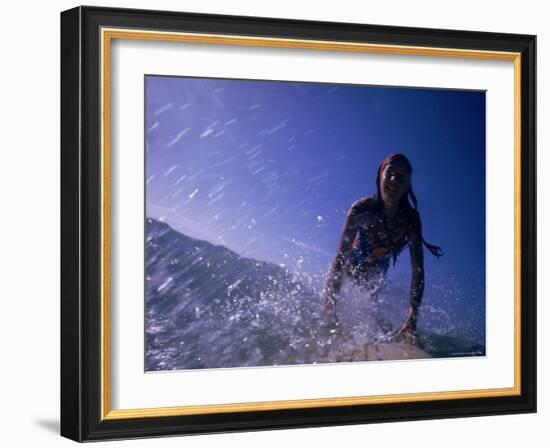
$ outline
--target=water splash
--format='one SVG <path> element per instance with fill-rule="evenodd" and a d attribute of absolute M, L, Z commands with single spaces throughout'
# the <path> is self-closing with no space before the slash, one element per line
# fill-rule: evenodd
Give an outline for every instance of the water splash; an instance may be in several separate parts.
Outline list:
<path fill-rule="evenodd" d="M 340 361 L 342 355 L 368 343 L 387 340 L 392 333 L 405 319 L 408 307 L 408 292 L 398 283 L 381 279 L 374 298 L 373 289 L 365 290 L 348 281 L 344 282 L 336 307 L 337 325 L 324 311 L 323 278 L 302 271 L 303 260 L 298 259 L 284 267 L 244 257 L 222 246 L 218 246 L 182 235 L 163 223 L 147 219 L 146 255 L 146 370 L 161 370 L 311 364 Z M 444 325 L 448 329 L 449 322 L 445 320 L 443 311 L 429 304 L 426 308 L 426 324 Z"/>

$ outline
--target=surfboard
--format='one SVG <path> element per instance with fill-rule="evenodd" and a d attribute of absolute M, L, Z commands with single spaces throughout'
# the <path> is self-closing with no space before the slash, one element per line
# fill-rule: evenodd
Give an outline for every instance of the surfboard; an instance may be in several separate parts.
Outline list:
<path fill-rule="evenodd" d="M 421 359 L 426 359 L 434 357 L 416 345 L 398 342 L 380 342 L 366 344 L 348 353 L 342 354 L 337 358 L 337 362 L 377 361 L 392 360 Z"/>
<path fill-rule="evenodd" d="M 405 340 L 394 340 L 389 333 L 377 340 L 367 341 L 357 344 L 353 337 L 339 331 L 338 328 L 328 327 L 331 335 L 330 342 L 317 347 L 318 352 L 317 362 L 326 363 L 374 361 L 407 360 L 460 357 L 485 356 L 485 346 L 467 339 L 449 335 L 443 335 L 421 329 L 419 329 L 417 343 Z"/>

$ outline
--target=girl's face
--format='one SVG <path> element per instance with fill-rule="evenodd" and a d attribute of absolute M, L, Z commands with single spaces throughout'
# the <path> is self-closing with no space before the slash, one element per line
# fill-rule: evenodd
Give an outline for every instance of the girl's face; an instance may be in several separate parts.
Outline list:
<path fill-rule="evenodd" d="M 410 187 L 411 177 L 409 170 L 405 163 L 397 161 L 390 163 L 383 169 L 380 182 L 380 186 L 383 199 L 399 200 L 402 196 Z"/>

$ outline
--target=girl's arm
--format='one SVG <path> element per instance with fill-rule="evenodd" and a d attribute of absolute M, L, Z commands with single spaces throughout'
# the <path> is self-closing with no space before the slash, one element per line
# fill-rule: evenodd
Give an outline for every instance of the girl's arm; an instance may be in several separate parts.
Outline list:
<path fill-rule="evenodd" d="M 409 303 L 409 315 L 406 322 L 410 324 L 410 329 L 415 332 L 417 324 L 418 313 L 421 303 L 423 295 L 425 281 L 424 274 L 423 251 L 423 247 L 421 239 L 419 235 L 416 235 L 409 243 L 412 276 L 411 281 Z"/>
<path fill-rule="evenodd" d="M 411 266 L 411 281 L 409 301 L 409 312 L 406 320 L 397 334 L 398 337 L 401 336 L 411 340 L 409 342 L 416 343 L 416 334 L 418 315 L 419 310 L 423 296 L 425 280 L 424 276 L 423 245 L 421 234 L 421 224 L 418 214 L 414 211 L 414 216 L 409 235 L 409 247 Z"/>
<path fill-rule="evenodd" d="M 342 282 L 343 270 L 347 255 L 352 248 L 357 231 L 356 224 L 356 216 L 360 211 L 359 207 L 363 204 L 363 200 L 359 200 L 354 203 L 347 213 L 337 248 L 337 252 L 327 276 L 325 290 L 326 306 L 327 310 L 333 311 L 336 297 L 340 290 Z"/>

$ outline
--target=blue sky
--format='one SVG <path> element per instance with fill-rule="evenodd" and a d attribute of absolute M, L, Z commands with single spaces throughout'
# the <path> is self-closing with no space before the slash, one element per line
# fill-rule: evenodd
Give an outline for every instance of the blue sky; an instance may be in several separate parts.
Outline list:
<path fill-rule="evenodd" d="M 161 219 L 187 235 L 225 246 L 241 254 L 322 275 L 333 258 L 346 211 L 354 200 L 374 193 L 376 170 L 382 159 L 392 152 L 403 152 L 413 164 L 413 187 L 417 196 L 426 240 L 442 247 L 446 255 L 438 261 L 426 252 L 426 270 L 436 282 L 455 277 L 473 278 L 482 286 L 485 278 L 485 92 L 455 90 L 309 83 L 146 76 L 146 215 Z M 404 250 L 394 274 L 408 270 L 408 252 Z"/>

